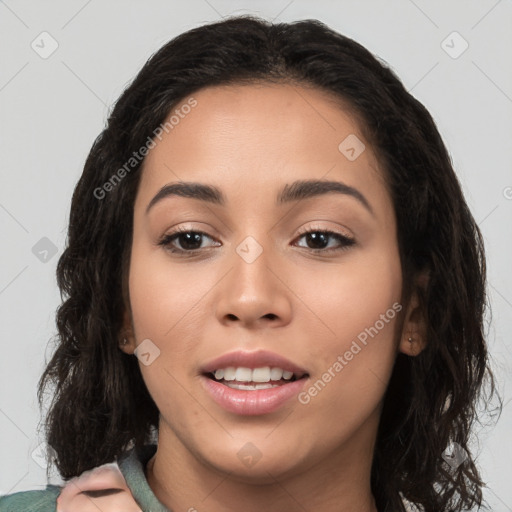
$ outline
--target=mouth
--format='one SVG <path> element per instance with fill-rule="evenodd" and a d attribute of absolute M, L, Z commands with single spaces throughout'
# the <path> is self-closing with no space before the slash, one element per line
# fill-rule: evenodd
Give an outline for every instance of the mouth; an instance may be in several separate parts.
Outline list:
<path fill-rule="evenodd" d="M 257 415 L 266 414 L 276 411 L 292 398 L 298 394 L 309 377 L 309 373 L 285 358 L 277 354 L 265 351 L 250 352 L 238 351 L 220 357 L 205 365 L 201 371 L 201 382 L 206 392 L 214 402 L 226 411 L 240 415 Z"/>
<path fill-rule="evenodd" d="M 208 378 L 228 387 L 232 389 L 252 391 L 276 388 L 291 383 L 309 376 L 306 372 L 300 372 L 296 373 L 279 367 L 264 366 L 255 368 L 241 367 L 232 367 L 220 368 L 204 374 Z"/>

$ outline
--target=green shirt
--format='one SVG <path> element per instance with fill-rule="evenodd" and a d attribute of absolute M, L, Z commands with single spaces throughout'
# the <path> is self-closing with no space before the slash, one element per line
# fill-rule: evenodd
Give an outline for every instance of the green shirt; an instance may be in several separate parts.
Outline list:
<path fill-rule="evenodd" d="M 117 461 L 118 465 L 135 500 L 144 512 L 170 512 L 167 508 L 159 502 L 149 486 L 145 474 L 145 467 L 150 458 L 155 454 L 157 446 L 153 444 L 144 446 L 139 449 L 133 448 L 121 455 Z M 62 487 L 50 484 L 43 490 L 24 491 L 0 497 L 0 512 L 56 512 L 56 500 L 60 493 Z"/>

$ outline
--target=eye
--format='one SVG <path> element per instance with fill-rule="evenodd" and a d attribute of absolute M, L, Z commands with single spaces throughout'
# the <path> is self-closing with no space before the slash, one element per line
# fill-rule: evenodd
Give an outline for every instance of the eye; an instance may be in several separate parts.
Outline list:
<path fill-rule="evenodd" d="M 354 239 L 340 233 L 313 228 L 307 231 L 302 232 L 299 239 L 305 238 L 307 246 L 314 252 L 322 253 L 336 251 L 345 250 L 356 243 Z M 329 247 L 330 240 L 338 241 L 338 245 L 334 247 Z"/>
<path fill-rule="evenodd" d="M 213 240 L 210 236 L 203 232 L 180 227 L 171 233 L 164 235 L 158 243 L 158 245 L 163 246 L 172 253 L 192 253 L 201 249 L 202 236 Z M 173 244 L 178 241 L 181 247 L 177 247 Z"/>

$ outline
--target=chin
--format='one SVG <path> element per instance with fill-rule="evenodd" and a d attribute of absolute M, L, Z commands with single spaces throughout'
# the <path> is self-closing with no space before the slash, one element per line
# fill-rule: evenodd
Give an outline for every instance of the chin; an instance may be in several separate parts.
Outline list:
<path fill-rule="evenodd" d="M 275 483 L 275 480 L 295 473 L 299 474 L 305 470 L 305 456 L 299 438 L 295 445 L 288 443 L 285 447 L 282 442 L 276 443 L 275 439 L 254 436 L 250 442 L 245 435 L 243 440 L 235 438 L 231 444 L 224 443 L 216 448 L 211 445 L 202 448 L 200 457 L 205 463 L 221 474 L 230 474 L 230 478 L 239 481 L 259 485 Z M 277 445 L 281 448 L 276 449 Z"/>

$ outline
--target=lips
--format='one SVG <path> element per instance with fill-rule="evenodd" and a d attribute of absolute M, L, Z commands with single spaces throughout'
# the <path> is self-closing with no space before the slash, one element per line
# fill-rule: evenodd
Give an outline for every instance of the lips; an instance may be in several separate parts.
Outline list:
<path fill-rule="evenodd" d="M 229 412 L 241 415 L 257 415 L 266 414 L 276 411 L 294 396 L 298 394 L 303 387 L 309 375 L 305 369 L 275 353 L 264 351 L 250 352 L 238 351 L 223 355 L 205 364 L 201 370 L 201 383 L 204 389 L 217 405 Z"/>

